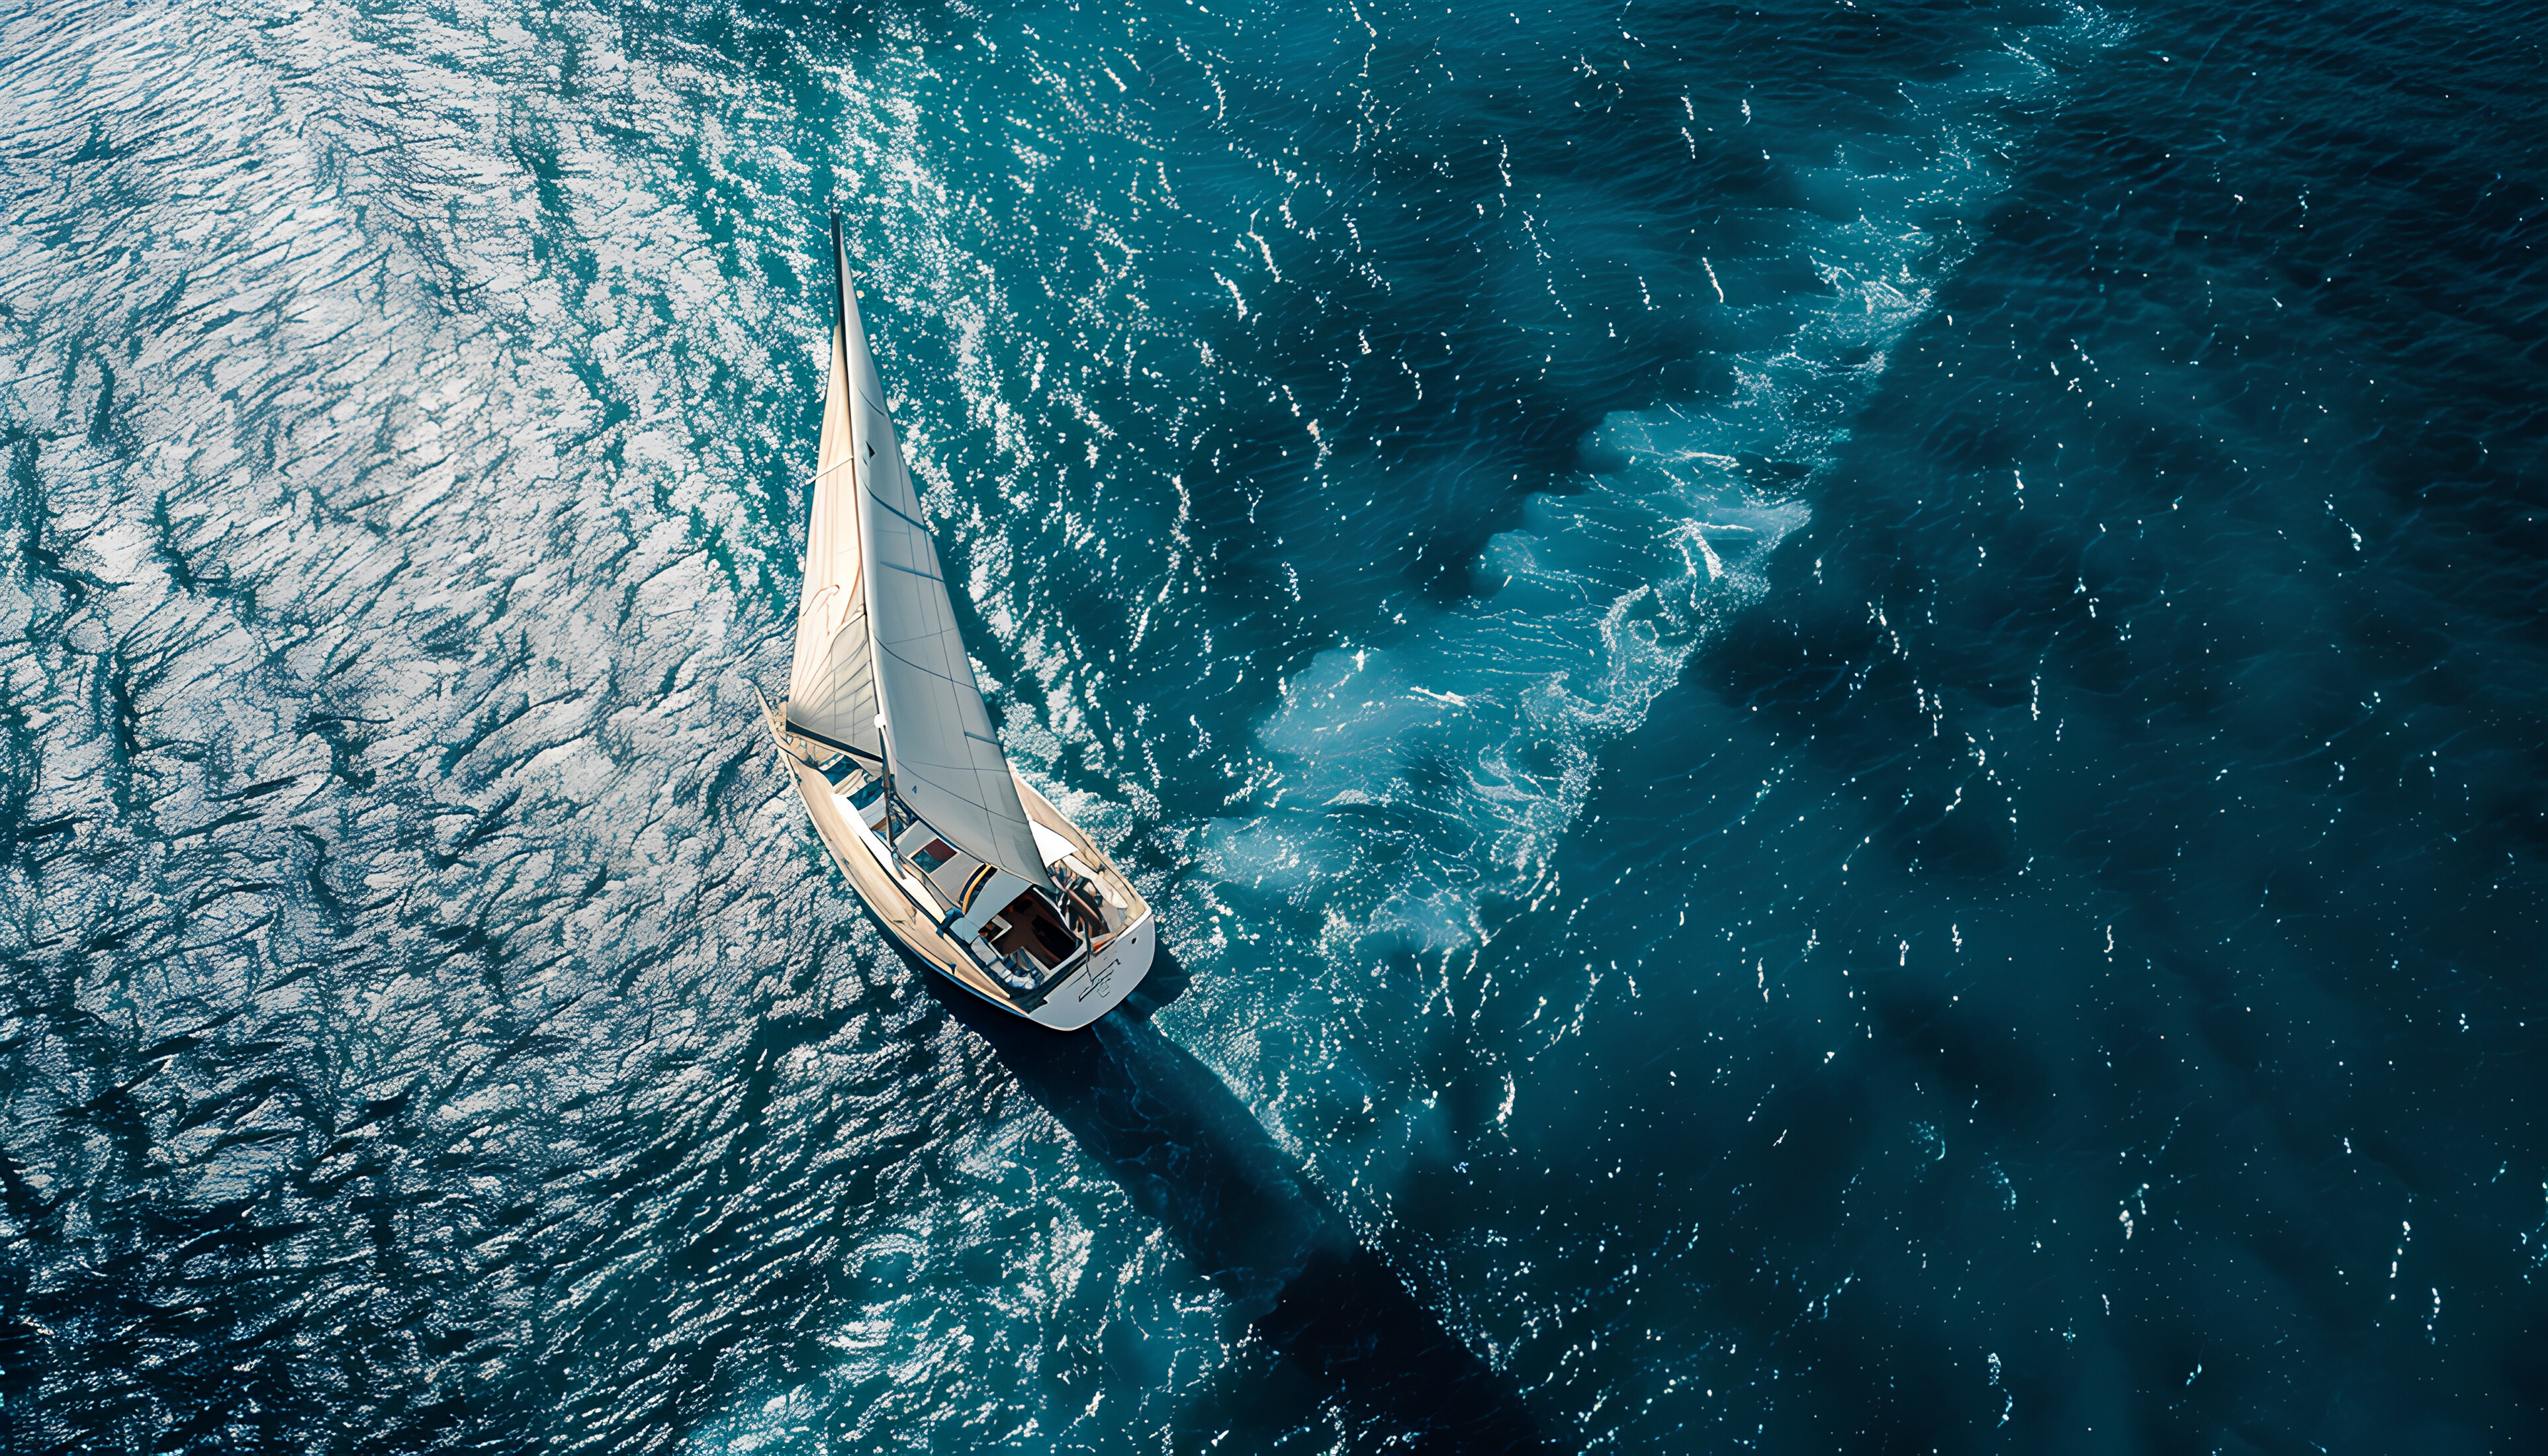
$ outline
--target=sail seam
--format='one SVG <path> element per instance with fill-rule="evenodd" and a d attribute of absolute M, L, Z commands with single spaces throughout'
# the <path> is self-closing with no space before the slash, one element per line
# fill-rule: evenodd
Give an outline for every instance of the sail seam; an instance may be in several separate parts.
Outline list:
<path fill-rule="evenodd" d="M 876 650 L 892 657 L 917 672 L 934 678 L 959 687 L 967 685 L 957 682 L 952 675 L 917 662 L 902 654 L 892 646 L 879 640 L 875 643 Z"/>
<path fill-rule="evenodd" d="M 906 513 L 876 494 L 870 484 L 865 494 L 880 507 L 890 512 L 920 532 L 924 539 L 929 539 L 931 534 L 930 529 L 925 523 Z"/>

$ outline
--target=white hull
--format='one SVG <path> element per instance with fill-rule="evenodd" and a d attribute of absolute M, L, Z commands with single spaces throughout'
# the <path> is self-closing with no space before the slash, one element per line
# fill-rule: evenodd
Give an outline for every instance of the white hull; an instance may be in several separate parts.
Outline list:
<path fill-rule="evenodd" d="M 856 810 L 806 759 L 822 749 L 783 731 L 775 714 L 771 722 L 804 806 L 833 861 L 885 931 L 923 960 L 975 995 L 1008 1012 L 1058 1032 L 1083 1029 L 1119 1004 L 1147 975 L 1156 948 L 1156 917 L 1129 880 L 1090 839 L 1020 776 L 1015 779 L 1019 797 L 1034 823 L 1059 836 L 1119 909 L 1125 924 L 1057 983 L 1022 994 L 994 979 L 977 961 L 979 940 L 971 950 L 942 926 L 942 914 L 927 883 L 907 870 L 890 869 L 891 856 Z"/>
<path fill-rule="evenodd" d="M 855 296 L 835 216 L 832 356 L 813 485 L 788 701 L 766 716 L 811 819 L 834 861 L 886 931 L 922 959 L 991 1004 L 1054 1030 L 1079 1030 L 1119 1004 L 1150 967 L 1156 923 L 1138 891 L 1091 841 L 1013 772 L 960 638 L 941 561 L 895 431 Z"/>

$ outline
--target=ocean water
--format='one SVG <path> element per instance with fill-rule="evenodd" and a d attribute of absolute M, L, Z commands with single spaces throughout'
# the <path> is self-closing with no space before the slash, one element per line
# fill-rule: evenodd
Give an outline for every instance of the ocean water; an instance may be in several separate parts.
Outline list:
<path fill-rule="evenodd" d="M 1245 7 L 1165 0 L 1060 6 L 52 0 L 0 16 L 0 1447 L 15 1451 L 2505 1451 L 2548 1446 L 2548 187 L 2539 19 L 2529 7 L 2103 3 Z M 830 871 L 752 714 L 784 680 L 823 352 L 826 209 L 836 202 L 973 649 L 1021 769 L 1114 848 L 1164 916 L 1163 962 L 1126 1010 L 1069 1039 L 1009 1024 L 912 968 Z"/>

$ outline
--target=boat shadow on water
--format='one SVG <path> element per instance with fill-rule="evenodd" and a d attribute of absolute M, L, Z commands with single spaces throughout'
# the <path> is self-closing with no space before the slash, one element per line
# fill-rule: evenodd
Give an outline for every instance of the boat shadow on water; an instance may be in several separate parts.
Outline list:
<path fill-rule="evenodd" d="M 1513 1390 L 1416 1302 L 1387 1262 L 1365 1247 L 1244 1105 L 1213 1071 L 1159 1031 L 1148 1015 L 1183 990 L 1185 971 L 1163 948 L 1147 980 L 1125 1006 L 1084 1032 L 1055 1034 L 1003 1013 L 931 975 L 932 992 L 955 1019 L 982 1038 L 1029 1095 L 1051 1113 L 1250 1322 L 1263 1347 L 1253 1360 L 1245 1349 L 1218 1384 L 1215 1417 L 1245 1428 L 1294 1423 L 1303 1408 L 1332 1401 L 1357 1449 L 1374 1446 L 1444 1452 L 1549 1452 Z"/>

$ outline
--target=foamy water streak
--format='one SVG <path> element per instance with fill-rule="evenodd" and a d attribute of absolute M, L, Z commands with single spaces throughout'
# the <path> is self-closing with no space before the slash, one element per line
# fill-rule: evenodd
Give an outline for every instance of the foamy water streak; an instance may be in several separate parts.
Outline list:
<path fill-rule="evenodd" d="M 1778 215 L 1779 251 L 1806 264 L 1823 288 L 1733 307 L 1727 334 L 1755 341 L 1728 358 L 1734 379 L 1722 398 L 1611 415 L 1586 446 L 1599 472 L 1575 476 L 1572 493 L 1533 496 L 1520 526 L 1493 539 L 1476 566 L 1476 597 L 1408 615 L 1320 653 L 1289 682 L 1257 740 L 1268 759 L 1247 811 L 1207 828 L 1178 907 L 1185 954 L 1228 975 L 1183 1026 L 1276 1110 L 1296 1148 L 1341 1190 L 1367 1232 L 1386 1238 L 1390 1195 L 1413 1149 L 1439 1140 L 1434 1086 L 1399 1052 L 1412 1018 L 1471 1021 L 1494 988 L 1476 978 L 1486 904 L 1538 902 L 1565 874 L 1555 851 L 1581 815 L 1604 747 L 1636 728 L 1718 622 L 1760 595 L 1768 555 L 1807 518 L 1801 488 L 1845 435 L 1848 416 L 1970 243 L 1963 229 L 1937 221 L 1976 218 L 2003 180 L 2007 103 L 2048 101 L 2060 83 L 2056 65 L 2116 39 L 2102 14 L 2076 9 L 2054 26 L 1996 31 L 1948 83 L 1906 87 L 1895 141 L 1910 140 L 1870 167 L 1801 168 L 1814 209 Z M 1457 1074 L 1497 1073 L 1512 1053 L 1473 1045 Z M 1411 961 L 1413 974 L 1380 991 L 1381 966 Z M 1725 296 L 1712 261 L 1694 287 Z M 1636 995 L 1634 978 L 1612 977 L 1612 995 Z M 1602 984 L 1599 969 L 1586 966 L 1588 997 Z"/>

